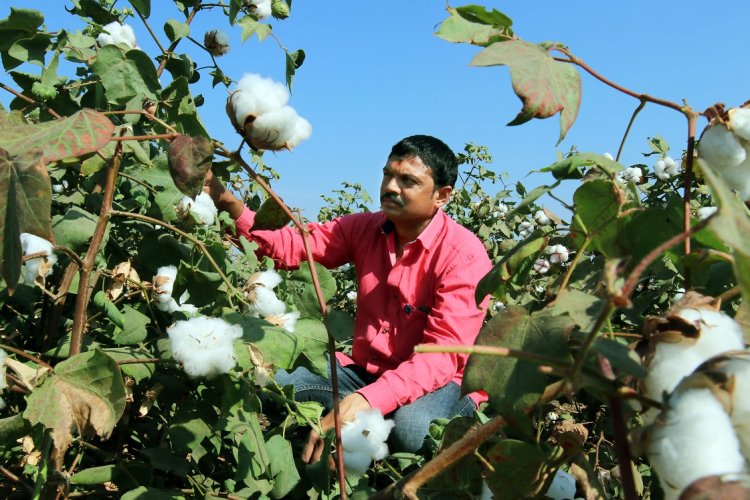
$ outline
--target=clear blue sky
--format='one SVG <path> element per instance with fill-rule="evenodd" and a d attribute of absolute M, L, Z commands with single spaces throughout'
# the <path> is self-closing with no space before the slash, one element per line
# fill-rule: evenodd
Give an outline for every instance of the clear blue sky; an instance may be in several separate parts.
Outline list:
<path fill-rule="evenodd" d="M 488 146 L 495 159 L 494 170 L 508 173 L 510 181 L 522 180 L 528 188 L 551 181 L 548 174 L 528 174 L 553 162 L 557 151 L 566 152 L 574 145 L 581 151 L 614 152 L 637 101 L 614 91 L 583 74 L 583 100 L 578 119 L 563 143 L 555 147 L 559 129 L 558 118 L 532 121 L 519 127 L 506 127 L 522 106 L 512 91 L 507 67 L 477 68 L 468 66 L 478 47 L 449 43 L 433 35 L 438 24 L 447 17 L 444 2 L 421 0 L 342 1 L 294 0 L 291 17 L 283 21 L 269 20 L 278 39 L 291 51 L 302 47 L 308 56 L 296 75 L 290 104 L 313 124 L 313 135 L 292 152 L 266 153 L 266 162 L 280 172 L 283 178 L 273 186 L 289 205 L 301 208 L 312 219 L 322 203 L 319 196 L 339 187 L 342 181 L 359 182 L 373 195 L 378 191 L 380 171 L 391 145 L 404 136 L 422 132 L 440 137 L 458 152 L 467 141 Z M 571 0 L 564 2 L 484 2 L 512 17 L 517 35 L 531 42 L 559 41 L 605 76 L 631 89 L 675 101 L 685 100 L 699 111 L 718 101 L 734 106 L 750 98 L 750 66 L 747 54 L 747 20 L 750 16 L 750 4 L 745 0 L 720 0 L 709 4 L 674 0 L 602 2 Z M 217 60 L 224 71 L 237 81 L 248 71 L 284 81 L 284 55 L 272 37 L 259 44 L 257 37 L 240 44 L 240 28 L 231 28 L 221 16 L 208 12 L 197 17 L 191 35 L 202 41 L 204 31 L 216 26 L 231 35 L 231 54 Z M 623 163 L 654 162 L 643 158 L 646 137 L 661 133 L 678 153 L 684 147 L 685 119 L 678 113 L 649 105 L 638 118 L 623 157 Z M 208 74 L 201 89 L 207 103 L 199 110 L 211 134 L 234 148 L 239 141 L 223 111 L 227 92 L 221 87 L 211 89 Z M 11 5 L 43 10 L 49 29 L 70 28 L 73 18 L 61 10 L 69 1 L 45 0 L 30 2 L 0 0 L 0 15 L 6 17 Z M 169 16 L 177 17 L 170 1 L 152 0 L 151 24 L 164 41 L 163 24 Z M 155 46 L 138 18 L 130 18 L 141 47 L 155 56 Z M 200 67 L 211 62 L 199 49 L 187 47 Z M 2 81 L 12 83 L 6 74 Z"/>

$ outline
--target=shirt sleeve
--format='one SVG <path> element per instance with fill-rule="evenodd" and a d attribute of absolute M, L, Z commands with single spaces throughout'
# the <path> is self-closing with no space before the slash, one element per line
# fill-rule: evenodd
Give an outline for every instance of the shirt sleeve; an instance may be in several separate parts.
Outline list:
<path fill-rule="evenodd" d="M 274 260 L 278 268 L 297 269 L 302 261 L 306 260 L 304 240 L 296 227 L 288 226 L 275 230 L 253 230 L 254 221 L 256 213 L 245 207 L 241 215 L 235 220 L 236 232 L 236 237 L 243 237 L 258 244 L 258 249 L 256 253 L 260 256 L 267 256 Z M 357 228 L 352 216 L 346 216 L 324 223 L 308 223 L 310 249 L 314 261 L 328 268 L 337 267 L 351 260 L 351 231 Z"/>
<path fill-rule="evenodd" d="M 484 320 L 489 297 L 485 297 L 480 305 L 476 305 L 475 294 L 477 283 L 492 267 L 482 244 L 477 241 L 479 247 L 467 257 L 465 253 L 444 274 L 436 289 L 436 299 L 427 322 L 421 343 L 446 346 L 451 345 L 473 345 Z M 440 388 L 455 379 L 458 384 L 469 354 L 447 353 L 413 353 L 410 357 L 395 368 L 385 372 L 374 382 L 357 391 L 367 399 L 370 404 L 387 414 L 404 405 L 411 403 L 421 396 Z"/>

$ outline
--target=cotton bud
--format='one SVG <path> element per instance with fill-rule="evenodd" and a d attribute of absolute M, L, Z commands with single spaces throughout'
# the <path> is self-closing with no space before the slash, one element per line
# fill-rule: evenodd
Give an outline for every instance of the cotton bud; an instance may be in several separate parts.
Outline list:
<path fill-rule="evenodd" d="M 634 182 L 636 183 L 641 179 L 642 175 L 642 170 L 638 167 L 630 167 L 616 173 L 616 181 L 622 184 L 626 184 L 630 182 Z"/>
<path fill-rule="evenodd" d="M 569 258 L 569 251 L 564 245 L 558 244 L 547 247 L 546 252 L 550 255 L 549 260 L 551 264 L 558 264 L 567 262 Z"/>
<path fill-rule="evenodd" d="M 344 464 L 347 471 L 360 474 L 365 474 L 372 460 L 381 460 L 387 456 L 389 451 L 386 443 L 389 433 L 395 424 L 393 420 L 385 420 L 379 409 L 357 411 L 355 420 L 346 423 L 342 426 L 341 433 L 342 445 L 344 453 Z"/>
<path fill-rule="evenodd" d="M 300 311 L 291 311 L 286 313 L 278 315 L 273 315 L 264 317 L 265 320 L 275 325 L 283 328 L 292 333 L 295 331 L 296 323 L 300 316 Z"/>
<path fill-rule="evenodd" d="M 209 194 L 205 192 L 200 192 L 194 200 L 187 196 L 183 196 L 176 208 L 177 213 L 180 218 L 185 220 L 192 216 L 198 219 L 201 224 L 205 226 L 210 226 L 214 224 L 215 219 L 218 214 L 218 210 Z"/>
<path fill-rule="evenodd" d="M 43 256 L 25 261 L 25 279 L 28 284 L 32 284 L 38 279 L 43 283 L 45 278 L 51 274 L 53 267 L 57 261 L 57 257 L 54 253 L 52 243 L 44 239 L 30 233 L 20 233 L 20 240 L 22 251 L 24 256 L 35 254 L 43 253 Z"/>
<path fill-rule="evenodd" d="M 708 206 L 710 207 L 703 207 L 699 208 L 696 212 L 696 215 L 699 220 L 703 220 L 709 217 L 718 211 L 718 207 L 712 206 Z"/>
<path fill-rule="evenodd" d="M 728 113 L 730 126 L 735 135 L 745 140 L 750 141 L 750 108 L 744 107 L 730 109 Z"/>
<path fill-rule="evenodd" d="M 243 0 L 243 4 L 249 13 L 256 16 L 259 20 L 268 18 L 272 13 L 272 7 L 271 0 Z"/>
<path fill-rule="evenodd" d="M 536 260 L 533 267 L 536 272 L 540 274 L 545 274 L 549 271 L 550 267 L 550 262 L 546 259 L 540 259 Z"/>
<path fill-rule="evenodd" d="M 509 207 L 505 204 L 501 203 L 499 203 L 493 212 L 493 216 L 497 219 L 503 219 L 509 211 Z"/>
<path fill-rule="evenodd" d="M 346 298 L 351 301 L 356 301 L 357 297 L 357 292 L 353 290 L 352 290 L 348 292 L 347 291 Z"/>
<path fill-rule="evenodd" d="M 221 373 L 227 373 L 237 364 L 233 348 L 233 341 L 242 337 L 242 328 L 237 325 L 232 325 L 221 319 L 199 316 L 188 320 L 178 321 L 166 330 L 170 340 L 172 355 L 175 360 L 183 364 L 184 371 L 191 377 L 211 377 Z"/>
<path fill-rule="evenodd" d="M 678 174 L 679 170 L 679 166 L 675 160 L 669 156 L 665 156 L 665 157 L 661 159 L 656 161 L 654 165 L 654 172 L 658 179 L 665 181 Z"/>
<path fill-rule="evenodd" d="M 523 221 L 518 224 L 517 231 L 520 237 L 524 238 L 531 234 L 534 231 L 535 227 L 533 223 L 527 221 Z"/>
<path fill-rule="evenodd" d="M 101 47 L 112 44 L 124 44 L 131 48 L 137 48 L 136 39 L 132 27 L 127 24 L 122 24 L 117 21 L 114 21 L 107 24 L 103 27 L 103 32 L 99 34 L 96 40 L 98 45 Z"/>
<path fill-rule="evenodd" d="M 281 19 L 286 19 L 290 14 L 290 8 L 288 4 L 285 0 L 272 0 L 272 14 L 274 18 Z"/>
<path fill-rule="evenodd" d="M 698 154 L 701 159 L 706 162 L 712 167 L 720 171 L 740 165 L 747 157 L 746 150 L 735 135 L 723 123 L 717 122 L 708 126 L 704 131 L 700 138 L 698 146 Z"/>
<path fill-rule="evenodd" d="M 204 38 L 204 45 L 208 52 L 217 57 L 222 56 L 228 53 L 230 49 L 228 36 L 222 31 L 214 29 L 205 33 Z"/>
<path fill-rule="evenodd" d="M 716 398 L 710 388 L 691 388 L 691 376 L 683 382 L 667 400 L 665 409 L 654 423 L 644 429 L 641 438 L 641 443 L 658 477 L 666 499 L 677 499 L 682 491 L 695 481 L 704 477 L 742 472 L 745 468 L 745 460 L 740 452 L 740 443 L 733 429 L 731 420 L 724 407 Z"/>
<path fill-rule="evenodd" d="M 646 319 L 646 335 L 649 336 L 648 353 L 645 358 L 644 366 L 648 372 L 643 382 L 643 393 L 648 397 L 657 401 L 661 401 L 665 393 L 670 393 L 684 377 L 690 374 L 702 363 L 713 356 L 731 350 L 738 350 L 744 347 L 743 333 L 738 323 L 725 314 L 719 311 L 719 303 L 710 297 L 705 297 L 695 292 L 689 292 L 663 317 Z M 655 412 L 651 411 L 647 417 L 653 417 Z"/>
<path fill-rule="evenodd" d="M 534 213 L 534 219 L 538 225 L 542 226 L 546 226 L 551 224 L 551 220 L 550 219 L 547 215 L 544 210 L 539 210 Z"/>

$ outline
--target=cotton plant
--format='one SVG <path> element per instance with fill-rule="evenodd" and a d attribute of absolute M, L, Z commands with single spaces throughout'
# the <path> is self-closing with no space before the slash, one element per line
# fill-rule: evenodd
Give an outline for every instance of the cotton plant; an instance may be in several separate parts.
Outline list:
<path fill-rule="evenodd" d="M 176 209 L 179 218 L 183 220 L 190 220 L 191 217 L 195 217 L 203 226 L 212 226 L 214 223 L 218 214 L 218 210 L 209 194 L 205 192 L 202 192 L 193 199 L 187 196 L 183 196 L 177 204 Z"/>
<path fill-rule="evenodd" d="M 396 425 L 393 420 L 385 419 L 379 409 L 374 408 L 357 412 L 353 421 L 347 422 L 341 427 L 341 435 L 344 466 L 347 472 L 359 475 L 363 475 L 369 468 L 372 460 L 382 460 L 390 453 L 386 442 L 391 430 Z"/>
<path fill-rule="evenodd" d="M 238 83 L 236 89 L 232 92 L 227 101 L 226 111 L 237 132 L 254 148 L 260 150 L 270 150 L 293 149 L 312 134 L 312 127 L 308 121 L 298 115 L 295 109 L 287 105 L 289 94 L 285 86 L 270 79 L 254 74 L 246 74 Z"/>
<path fill-rule="evenodd" d="M 551 225 L 552 221 L 551 220 L 545 211 L 540 209 L 534 213 L 533 217 L 536 223 L 540 226 L 546 226 Z"/>
<path fill-rule="evenodd" d="M 702 207 L 696 210 L 696 215 L 699 220 L 704 220 L 712 215 L 718 211 L 718 207 L 714 206 L 710 206 L 706 207 Z"/>
<path fill-rule="evenodd" d="M 557 245 L 552 245 L 546 248 L 546 252 L 549 256 L 549 260 L 550 264 L 561 264 L 567 262 L 569 259 L 569 250 L 564 245 L 560 244 L 555 244 Z"/>
<path fill-rule="evenodd" d="M 53 266 L 57 263 L 57 257 L 53 251 L 53 244 L 45 239 L 29 233 L 21 233 L 20 238 L 21 248 L 24 256 L 41 253 L 45 255 L 24 261 L 26 283 L 33 284 L 38 278 L 42 280 L 51 274 Z"/>
<path fill-rule="evenodd" d="M 653 166 L 654 172 L 657 178 L 663 181 L 666 181 L 679 174 L 680 167 L 676 161 L 669 156 L 664 156 L 664 157 L 656 161 Z"/>
<path fill-rule="evenodd" d="M 702 134 L 697 147 L 699 163 L 707 165 L 718 173 L 730 188 L 736 191 L 743 201 L 750 201 L 750 108 L 746 107 L 733 108 L 722 114 L 713 118 Z"/>
<path fill-rule="evenodd" d="M 533 223 L 528 221 L 523 221 L 518 224 L 516 229 L 518 233 L 519 237 L 524 238 L 530 235 L 534 231 L 535 227 Z"/>
<path fill-rule="evenodd" d="M 501 219 L 505 218 L 505 217 L 509 211 L 509 206 L 503 203 L 498 203 L 498 204 L 492 213 L 495 218 L 497 219 Z"/>
<path fill-rule="evenodd" d="M 243 5 L 247 10 L 251 14 L 256 16 L 260 20 L 266 19 L 271 16 L 272 12 L 272 5 L 271 0 L 243 0 Z"/>
<path fill-rule="evenodd" d="M 122 24 L 117 21 L 113 21 L 103 26 L 103 32 L 98 35 L 96 39 L 97 44 L 101 47 L 112 44 L 123 44 L 131 48 L 137 48 L 136 38 L 133 30 L 131 26 L 127 24 Z"/>
<path fill-rule="evenodd" d="M 630 182 L 638 182 L 643 175 L 642 170 L 638 167 L 630 167 L 618 172 L 615 176 L 615 179 L 618 183 L 623 184 L 627 184 Z"/>
<path fill-rule="evenodd" d="M 230 47 L 228 35 L 220 30 L 214 29 L 206 32 L 204 36 L 204 46 L 211 55 L 218 57 L 225 55 L 230 51 Z"/>
<path fill-rule="evenodd" d="M 246 285 L 244 291 L 244 296 L 245 300 L 249 305 L 246 312 L 255 317 L 271 317 L 284 315 L 286 311 L 286 304 L 278 298 L 274 290 L 282 280 L 281 276 L 274 270 L 270 269 L 251 276 Z"/>
<path fill-rule="evenodd" d="M 189 314 L 196 314 L 198 311 L 196 307 L 186 302 L 188 298 L 187 292 L 183 293 L 179 300 L 175 300 L 172 295 L 178 269 L 174 266 L 163 266 L 158 268 L 153 280 L 153 299 L 156 308 L 166 313 L 182 312 Z"/>
<path fill-rule="evenodd" d="M 243 336 L 241 326 L 231 324 L 220 318 L 214 318 L 203 316 L 197 316 L 186 320 L 179 320 L 167 329 L 172 356 L 177 362 L 181 363 L 186 374 L 192 378 L 203 377 L 210 378 L 223 373 L 228 373 L 236 364 L 236 359 L 232 343 Z"/>
<path fill-rule="evenodd" d="M 551 264 L 549 260 L 542 258 L 536 260 L 533 266 L 534 271 L 540 274 L 544 274 L 548 273 L 551 267 Z"/>

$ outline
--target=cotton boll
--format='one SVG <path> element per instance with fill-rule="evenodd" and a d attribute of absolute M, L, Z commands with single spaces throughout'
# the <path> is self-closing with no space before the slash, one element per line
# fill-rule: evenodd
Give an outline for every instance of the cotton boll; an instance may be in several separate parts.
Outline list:
<path fill-rule="evenodd" d="M 361 451 L 353 452 L 345 450 L 343 452 L 344 466 L 346 471 L 353 474 L 364 475 L 367 471 L 372 461 L 371 457 L 365 452 L 359 452 Z"/>
<path fill-rule="evenodd" d="M 301 118 L 291 106 L 285 106 L 277 110 L 268 112 L 257 117 L 250 127 L 248 140 L 255 149 L 264 150 L 277 150 L 294 147 L 310 136 L 312 128 L 307 120 Z"/>
<path fill-rule="evenodd" d="M 312 130 L 312 125 L 304 118 L 297 116 L 297 118 L 294 122 L 292 129 L 286 142 L 286 147 L 291 149 L 299 145 L 302 141 L 307 139 L 311 136 Z"/>
<path fill-rule="evenodd" d="M 493 216 L 498 219 L 503 219 L 508 212 L 509 211 L 509 207 L 503 203 L 499 203 L 495 210 L 493 212 Z"/>
<path fill-rule="evenodd" d="M 176 266 L 163 266 L 158 268 L 153 280 L 153 284 L 154 298 L 159 302 L 168 302 L 172 295 L 175 279 L 176 281 L 177 270 Z"/>
<path fill-rule="evenodd" d="M 721 403 L 715 398 L 711 390 L 706 388 L 694 389 L 686 387 L 677 391 L 669 397 L 666 409 L 662 412 L 659 419 L 646 430 L 644 435 L 646 452 L 650 462 L 657 474 L 667 499 L 677 499 L 682 491 L 694 481 L 702 477 L 743 472 L 747 466 L 740 452 L 740 443 L 733 429 L 730 419 Z"/>
<path fill-rule="evenodd" d="M 267 316 L 263 319 L 271 323 L 281 327 L 294 334 L 296 323 L 300 316 L 300 311 L 291 311 L 280 315 Z"/>
<path fill-rule="evenodd" d="M 524 238 L 531 234 L 534 231 L 535 227 L 533 223 L 526 221 L 522 221 L 517 227 L 517 231 L 520 237 Z"/>
<path fill-rule="evenodd" d="M 625 184 L 631 182 L 637 182 L 641 179 L 642 175 L 642 170 L 638 167 L 630 167 L 616 173 L 615 180 L 620 183 Z"/>
<path fill-rule="evenodd" d="M 230 49 L 228 36 L 222 31 L 214 29 L 205 33 L 204 38 L 204 47 L 214 56 L 219 57 L 228 53 Z"/>
<path fill-rule="evenodd" d="M 612 154 L 608 152 L 606 152 L 602 155 L 606 158 L 614 161 L 614 158 Z"/>
<path fill-rule="evenodd" d="M 388 456 L 387 438 L 395 423 L 391 420 L 384 419 L 380 410 L 374 409 L 357 412 L 355 420 L 343 424 L 341 432 L 343 449 L 345 453 L 349 453 L 355 467 L 364 463 L 364 457 L 367 457 L 367 465 L 361 473 L 367 470 L 372 459 L 380 460 Z M 349 469 L 347 464 L 345 455 L 345 466 Z"/>
<path fill-rule="evenodd" d="M 39 277 L 44 278 L 50 275 L 52 271 L 52 267 L 57 263 L 57 257 L 53 251 L 53 246 L 51 242 L 30 233 L 20 233 L 20 242 L 22 250 L 24 256 L 40 253 L 44 253 L 45 257 L 38 257 L 24 262 L 25 270 L 25 278 L 27 283 L 32 284 Z"/>
<path fill-rule="evenodd" d="M 234 341 L 242 336 L 242 328 L 237 325 L 232 325 L 219 318 L 209 318 L 202 315 L 188 320 L 178 321 L 166 330 L 170 340 L 172 355 L 175 360 L 183 364 L 183 368 L 190 377 L 210 377 L 222 373 L 226 373 L 235 366 L 236 361 L 232 345 Z"/>
<path fill-rule="evenodd" d="M 550 219 L 544 211 L 545 210 L 538 210 L 538 211 L 534 213 L 534 218 L 535 222 L 541 226 L 543 226 L 550 225 L 551 221 Z"/>
<path fill-rule="evenodd" d="M 717 172 L 727 185 L 731 189 L 737 192 L 740 199 L 744 201 L 750 200 L 750 156 L 738 165 L 730 168 L 726 168 L 722 169 Z"/>
<path fill-rule="evenodd" d="M 256 317 L 263 316 L 261 317 L 275 316 L 285 314 L 286 306 L 276 295 L 273 290 L 262 286 L 258 286 L 246 293 L 246 298 L 250 304 L 248 309 L 248 313 Z"/>
<path fill-rule="evenodd" d="M 268 18 L 272 13 L 272 7 L 271 0 L 244 0 L 244 4 L 250 14 L 254 14 L 259 20 Z"/>
<path fill-rule="evenodd" d="M 699 158 L 705 161 L 712 167 L 719 170 L 737 166 L 745 160 L 747 155 L 745 149 L 736 136 L 722 123 L 715 123 L 706 128 L 701 137 L 698 146 L 698 150 Z"/>
<path fill-rule="evenodd" d="M 238 83 L 236 89 L 229 97 L 227 103 L 227 112 L 236 129 L 240 134 L 245 135 L 246 125 L 251 125 L 262 114 L 282 108 L 288 102 L 289 94 L 286 88 L 282 84 L 275 82 L 271 79 L 262 77 L 256 74 L 245 74 Z"/>
<path fill-rule="evenodd" d="M 743 107 L 730 109 L 728 113 L 730 126 L 734 134 L 743 139 L 750 140 L 750 108 Z"/>
<path fill-rule="evenodd" d="M 192 214 L 199 220 L 202 225 L 206 226 L 210 226 L 214 224 L 215 219 L 218 214 L 218 210 L 210 196 L 205 192 L 201 192 L 194 200 L 187 196 L 183 196 L 179 202 L 176 208 L 179 216 L 184 219 L 187 214 Z"/>
<path fill-rule="evenodd" d="M 546 251 L 550 256 L 548 261 L 552 264 L 558 264 L 567 262 L 569 258 L 569 251 L 563 244 L 558 244 L 547 247 Z"/>
<path fill-rule="evenodd" d="M 107 24 L 103 27 L 103 31 L 96 39 L 98 45 L 101 47 L 112 44 L 124 44 L 131 48 L 137 48 L 136 39 L 132 27 L 126 24 L 124 25 L 116 21 L 114 21 Z"/>
<path fill-rule="evenodd" d="M 549 271 L 550 267 L 550 262 L 546 259 L 537 259 L 534 264 L 533 267 L 536 272 L 540 274 L 545 274 Z"/>
<path fill-rule="evenodd" d="M 278 272 L 272 269 L 271 269 L 254 274 L 249 280 L 249 284 L 265 286 L 267 288 L 274 289 L 282 282 L 282 278 Z"/>
<path fill-rule="evenodd" d="M 696 216 L 697 216 L 699 220 L 704 220 L 714 214 L 718 209 L 718 207 L 712 206 L 708 207 L 703 207 L 699 208 L 696 212 Z"/>
<path fill-rule="evenodd" d="M 654 172 L 657 177 L 658 178 L 665 181 L 678 174 L 679 170 L 679 166 L 673 158 L 667 156 L 655 162 L 654 167 Z"/>
<path fill-rule="evenodd" d="M 265 387 L 270 384 L 272 379 L 270 370 L 264 366 L 256 366 L 253 370 L 253 380 L 254 384 L 261 388 Z"/>

